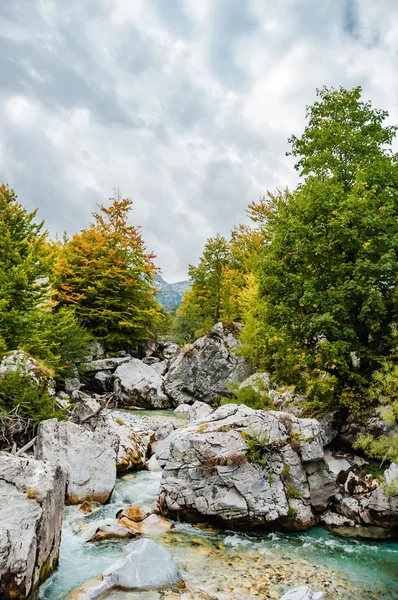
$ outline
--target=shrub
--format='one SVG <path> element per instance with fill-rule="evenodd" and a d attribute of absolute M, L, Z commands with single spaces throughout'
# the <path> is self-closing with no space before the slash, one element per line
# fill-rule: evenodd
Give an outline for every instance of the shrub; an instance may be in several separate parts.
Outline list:
<path fill-rule="evenodd" d="M 236 384 L 229 384 L 227 388 L 233 398 L 225 398 L 221 400 L 221 405 L 228 404 L 242 404 L 256 410 L 271 410 L 275 408 L 272 400 L 264 389 L 263 390 L 259 384 L 257 390 L 255 387 L 249 386 L 240 387 L 240 384 L 234 383 Z"/>

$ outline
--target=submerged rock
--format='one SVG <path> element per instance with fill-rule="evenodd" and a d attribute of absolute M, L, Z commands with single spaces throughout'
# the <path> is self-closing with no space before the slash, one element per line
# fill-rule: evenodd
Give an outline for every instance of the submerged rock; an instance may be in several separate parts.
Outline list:
<path fill-rule="evenodd" d="M 116 452 L 113 443 L 113 439 L 100 431 L 91 431 L 80 425 L 70 422 L 60 422 L 55 419 L 49 419 L 41 422 L 38 428 L 38 433 L 36 445 L 36 458 L 60 466 L 67 476 L 66 501 L 70 504 L 79 504 L 86 500 L 93 500 L 104 504 L 109 499 L 116 481 Z"/>
<path fill-rule="evenodd" d="M 163 470 L 159 501 L 160 508 L 167 513 L 192 518 L 217 518 L 229 525 L 260 527 L 278 529 L 305 529 L 316 523 L 316 518 L 313 509 L 321 510 L 325 508 L 336 490 L 323 459 L 320 424 L 314 419 L 299 419 L 288 414 L 269 411 L 254 410 L 242 405 L 224 405 L 206 418 L 174 432 L 158 447 L 157 458 Z"/>
<path fill-rule="evenodd" d="M 155 514 L 152 514 L 138 522 L 123 516 L 119 521 L 119 524 L 129 529 L 133 534 L 154 535 L 160 535 L 173 529 L 174 525 L 172 522 Z"/>
<path fill-rule="evenodd" d="M 160 375 L 150 366 L 137 359 L 130 359 L 129 361 L 119 366 L 115 372 L 115 391 L 118 397 L 124 405 L 133 405 L 144 408 L 151 409 L 156 409 L 169 408 L 172 403 L 162 390 L 163 382 L 163 377 Z"/>
<path fill-rule="evenodd" d="M 230 383 L 243 382 L 252 372 L 244 357 L 237 355 L 236 350 L 242 345 L 237 336 L 238 327 L 233 328 L 217 323 L 209 335 L 201 337 L 192 344 L 186 346 L 171 364 L 164 383 L 164 389 L 177 405 L 185 403 L 192 404 L 196 399 L 210 404 L 219 396 L 228 395 L 226 385 Z"/>
<path fill-rule="evenodd" d="M 154 509 L 148 506 L 142 505 L 139 506 L 129 505 L 120 510 L 117 514 L 117 518 L 121 518 L 125 517 L 131 520 L 131 521 L 140 522 L 147 518 L 150 515 L 154 513 Z"/>
<path fill-rule="evenodd" d="M 133 590 L 154 589 L 184 585 L 182 577 L 172 557 L 166 550 L 150 539 L 141 539 L 127 544 L 126 555 L 118 560 L 103 573 L 101 581 L 97 584 L 84 586 L 82 590 L 75 596 L 76 600 L 94 600 L 113 589 Z"/>
<path fill-rule="evenodd" d="M 131 530 L 124 526 L 119 524 L 114 525 L 106 524 L 99 527 L 89 541 L 91 542 L 95 542 L 112 539 L 126 539 L 130 538 L 134 535 Z"/>
<path fill-rule="evenodd" d="M 325 597 L 323 592 L 314 593 L 309 587 L 305 586 L 301 586 L 294 589 L 283 595 L 279 600 L 323 600 Z"/>
<path fill-rule="evenodd" d="M 11 456 L 0 456 L 0 596 L 2 600 L 25 599 L 47 578 L 57 565 L 61 533 L 65 491 L 65 476 L 60 467 L 32 459 L 19 458 Z"/>

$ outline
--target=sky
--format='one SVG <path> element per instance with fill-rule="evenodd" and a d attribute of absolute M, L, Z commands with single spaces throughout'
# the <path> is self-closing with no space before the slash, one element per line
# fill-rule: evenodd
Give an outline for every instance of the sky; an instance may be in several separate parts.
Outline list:
<path fill-rule="evenodd" d="M 314 102 L 316 89 L 325 86 L 363 87 L 363 96 L 390 113 L 390 122 L 398 123 L 398 1 L 392 0 L 127 0 L 0 0 L 0 179 L 15 189 L 22 204 L 31 209 L 37 207 L 51 234 L 77 231 L 85 227 L 99 204 L 106 204 L 115 187 L 135 202 L 131 222 L 141 226 L 148 250 L 155 252 L 164 278 L 171 282 L 187 278 L 188 263 L 197 264 L 207 238 L 219 233 L 227 236 L 234 225 L 245 221 L 246 206 L 270 190 L 292 187 L 298 183 L 287 141 L 291 134 L 300 135 L 305 125 L 305 106 Z"/>

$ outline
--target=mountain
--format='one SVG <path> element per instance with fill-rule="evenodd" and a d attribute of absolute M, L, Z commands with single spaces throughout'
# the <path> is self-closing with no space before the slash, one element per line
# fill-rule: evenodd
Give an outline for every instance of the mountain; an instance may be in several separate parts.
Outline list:
<path fill-rule="evenodd" d="M 158 300 L 165 310 L 169 312 L 176 310 L 180 304 L 185 291 L 190 288 L 191 284 L 189 281 L 182 281 L 171 284 L 167 282 L 159 275 L 155 275 L 155 284 L 158 291 Z"/>

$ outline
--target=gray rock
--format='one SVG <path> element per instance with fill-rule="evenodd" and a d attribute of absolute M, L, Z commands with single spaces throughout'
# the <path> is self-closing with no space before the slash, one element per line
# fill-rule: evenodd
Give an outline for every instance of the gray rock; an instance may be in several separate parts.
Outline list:
<path fill-rule="evenodd" d="M 214 412 L 214 409 L 209 405 L 203 402 L 195 401 L 189 408 L 189 421 L 194 421 L 205 418 Z M 185 406 L 187 405 L 182 405 Z"/>
<path fill-rule="evenodd" d="M 309 587 L 305 586 L 301 586 L 294 589 L 283 595 L 279 600 L 323 600 L 325 597 L 323 592 L 314 593 Z"/>
<path fill-rule="evenodd" d="M 327 526 L 332 527 L 341 527 L 354 526 L 354 522 L 348 518 L 338 514 L 329 510 L 323 514 L 320 518 L 320 523 Z"/>
<path fill-rule="evenodd" d="M 21 599 L 27 598 L 54 569 L 57 565 L 61 533 L 65 491 L 65 475 L 59 467 L 31 459 L 19 458 L 12 456 L 0 456 L 0 596 L 2 600 Z"/>
<path fill-rule="evenodd" d="M 67 393 L 71 393 L 75 390 L 80 390 L 80 388 L 84 386 L 83 385 L 80 381 L 78 377 L 71 377 L 65 379 L 65 390 Z"/>
<path fill-rule="evenodd" d="M 215 325 L 211 333 L 198 339 L 192 344 L 186 346 L 171 364 L 164 383 L 164 389 L 177 405 L 183 403 L 192 404 L 196 399 L 211 404 L 218 396 L 229 395 L 225 385 L 230 383 L 243 382 L 251 373 L 251 369 L 245 359 L 234 352 L 242 345 L 236 334 L 236 330 L 232 331 L 220 323 Z"/>
<path fill-rule="evenodd" d="M 116 479 L 116 453 L 113 445 L 113 439 L 105 435 L 103 431 L 91 431 L 80 425 L 70 422 L 59 422 L 55 419 L 42 421 L 39 425 L 36 446 L 36 458 L 60 466 L 67 476 L 67 482 L 66 499 L 69 504 L 78 504 L 88 499 L 103 503 L 107 502 L 114 487 Z"/>
<path fill-rule="evenodd" d="M 191 406 L 187 404 L 180 404 L 175 408 L 174 413 L 179 414 L 189 414 Z"/>
<path fill-rule="evenodd" d="M 62 409 L 67 410 L 69 409 L 71 405 L 71 401 L 70 396 L 66 393 L 62 391 L 58 391 L 54 399 L 56 404 Z"/>
<path fill-rule="evenodd" d="M 331 500 L 336 494 L 338 490 L 336 482 L 336 476 L 330 472 L 328 466 L 322 461 L 316 461 L 314 462 L 306 463 L 305 467 L 309 486 L 311 503 L 312 507 L 319 512 L 325 511 Z"/>
<path fill-rule="evenodd" d="M 280 529 L 305 529 L 314 524 L 316 519 L 312 509 L 309 478 L 316 472 L 319 479 L 318 483 L 326 488 L 320 499 L 316 496 L 316 508 L 321 503 L 326 504 L 327 500 L 335 491 L 324 471 L 323 455 L 319 423 L 313 419 L 301 419 L 273 411 L 254 410 L 242 405 L 224 405 L 208 416 L 174 432 L 157 447 L 156 457 L 163 470 L 159 501 L 161 508 L 171 515 L 176 513 L 187 518 L 216 517 L 229 524 Z M 305 466 L 310 461 L 312 466 L 311 475 L 307 475 Z M 317 462 L 322 463 L 314 469 Z"/>
<path fill-rule="evenodd" d="M 384 527 L 398 527 L 398 464 L 392 463 L 388 469 L 384 473 L 384 484 L 379 487 L 368 495 L 369 501 L 368 509 L 371 524 L 378 525 Z"/>
<path fill-rule="evenodd" d="M 133 590 L 152 589 L 184 585 L 183 579 L 171 555 L 162 547 L 152 540 L 146 538 L 129 543 L 126 547 L 126 556 L 121 558 L 112 565 L 103 573 L 101 581 L 96 585 L 87 588 L 77 597 L 82 600 L 86 598 L 93 600 L 113 589 Z"/>
<path fill-rule="evenodd" d="M 113 374 L 109 371 L 98 371 L 95 375 L 92 383 L 94 391 L 101 393 L 105 393 L 113 390 Z"/>
<path fill-rule="evenodd" d="M 152 363 L 152 367 L 160 376 L 164 376 L 166 373 L 168 369 L 168 362 L 166 361 L 161 361 L 153 364 Z"/>
<path fill-rule="evenodd" d="M 180 348 L 177 343 L 169 342 L 168 342 L 163 344 L 161 350 L 164 357 L 169 362 L 175 359 L 180 352 Z"/>
<path fill-rule="evenodd" d="M 48 368 L 25 352 L 21 350 L 17 350 L 9 353 L 3 358 L 0 364 L 0 377 L 10 371 L 18 371 L 29 377 L 47 391 L 50 395 L 55 396 L 55 382 L 52 377 Z"/>
<path fill-rule="evenodd" d="M 338 436 L 339 432 L 340 424 L 339 419 L 339 415 L 338 411 L 331 411 L 322 416 L 319 420 L 321 427 L 321 432 L 322 442 L 324 446 L 328 445 Z"/>
<path fill-rule="evenodd" d="M 123 404 L 136 406 L 149 409 L 156 409 L 167 408 L 171 406 L 171 401 L 162 390 L 163 378 L 150 366 L 137 359 L 129 359 L 129 361 L 121 365 L 116 369 L 115 376 L 115 392 Z"/>
<path fill-rule="evenodd" d="M 86 367 L 87 372 L 109 371 L 113 371 L 117 369 L 121 365 L 132 360 L 130 356 L 126 356 L 122 357 L 118 357 L 95 360 L 87 364 Z"/>
<path fill-rule="evenodd" d="M 270 379 L 268 373 L 255 373 L 246 379 L 239 385 L 239 389 L 242 389 L 246 387 L 250 387 L 254 389 L 258 392 L 265 391 L 269 391 L 270 387 Z"/>

